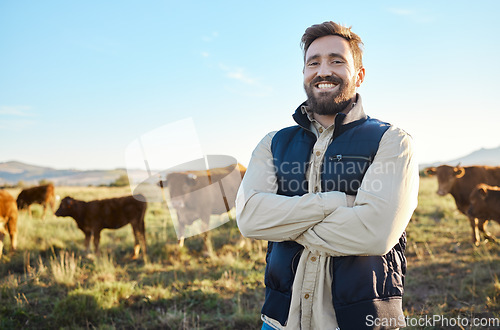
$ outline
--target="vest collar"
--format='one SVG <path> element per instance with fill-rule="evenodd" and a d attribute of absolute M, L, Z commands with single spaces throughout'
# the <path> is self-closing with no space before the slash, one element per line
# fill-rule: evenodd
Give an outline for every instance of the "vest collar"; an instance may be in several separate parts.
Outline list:
<path fill-rule="evenodd" d="M 335 124 L 333 138 L 337 137 L 347 130 L 360 124 L 367 120 L 368 117 L 365 113 L 363 109 L 361 97 L 359 94 L 356 94 L 357 98 L 357 101 L 354 107 L 346 114 L 342 113 L 338 113 L 335 118 Z M 307 114 L 304 110 L 308 107 L 307 101 L 305 101 L 296 109 L 293 115 L 293 119 L 297 122 L 298 125 L 307 130 L 310 131 L 311 122 Z"/>

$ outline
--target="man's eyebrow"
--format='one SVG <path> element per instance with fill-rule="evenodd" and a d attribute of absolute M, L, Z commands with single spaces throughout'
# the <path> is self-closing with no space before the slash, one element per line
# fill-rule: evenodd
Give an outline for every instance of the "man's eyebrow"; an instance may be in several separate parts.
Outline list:
<path fill-rule="evenodd" d="M 329 53 L 328 56 L 330 58 L 339 58 L 343 61 L 346 62 L 348 62 L 346 58 L 342 55 L 338 53 Z M 309 61 L 317 59 L 321 57 L 321 55 L 317 54 L 313 55 L 312 55 L 306 59 L 306 63 L 310 62 Z"/>
<path fill-rule="evenodd" d="M 346 58 L 342 55 L 337 53 L 330 53 L 329 56 L 331 58 L 340 58 L 342 61 L 347 62 L 348 62 Z"/>
<path fill-rule="evenodd" d="M 311 61 L 312 60 L 318 59 L 320 56 L 319 54 L 314 54 L 316 55 L 313 55 L 307 58 L 305 62 L 307 63 Z"/>

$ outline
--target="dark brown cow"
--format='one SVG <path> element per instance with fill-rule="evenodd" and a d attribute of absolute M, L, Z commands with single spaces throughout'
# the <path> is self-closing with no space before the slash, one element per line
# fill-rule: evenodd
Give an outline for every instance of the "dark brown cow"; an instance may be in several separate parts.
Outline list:
<path fill-rule="evenodd" d="M 5 234 L 9 233 L 10 237 L 12 250 L 16 250 L 17 246 L 17 224 L 18 212 L 15 200 L 8 192 L 4 190 L 0 190 L 0 258 L 2 257 L 3 251 L 3 241 Z"/>
<path fill-rule="evenodd" d="M 160 185 L 168 190 L 171 203 L 177 214 L 178 226 L 177 233 L 180 240 L 181 247 L 184 242 L 185 227 L 192 225 L 195 220 L 201 219 L 202 223 L 203 231 L 206 231 L 204 238 L 208 252 L 212 253 L 212 247 L 208 232 L 210 217 L 213 213 L 219 215 L 229 211 L 234 207 L 237 191 L 247 168 L 240 164 L 234 164 L 229 166 L 200 171 L 189 171 L 169 173 L 166 178 L 166 181 L 162 181 Z"/>
<path fill-rule="evenodd" d="M 495 186 L 500 185 L 500 167 L 478 166 L 461 167 L 459 166 L 454 167 L 445 165 L 437 167 L 428 168 L 424 171 L 429 175 L 436 175 L 438 180 L 438 189 L 437 194 L 443 196 L 449 193 L 454 197 L 456 205 L 459 211 L 468 216 L 473 233 L 473 244 L 479 245 L 479 239 L 478 229 L 484 233 L 484 227 L 478 227 L 478 220 L 468 214 L 468 210 L 470 205 L 470 195 L 472 191 L 478 184 L 483 183 Z"/>
<path fill-rule="evenodd" d="M 147 206 L 142 196 L 130 196 L 92 201 L 88 202 L 77 200 L 70 197 L 66 197 L 62 200 L 59 209 L 55 212 L 56 216 L 68 216 L 75 219 L 79 228 L 85 233 L 85 246 L 88 253 L 91 236 L 93 236 L 94 248 L 97 254 L 99 245 L 100 233 L 102 229 L 118 229 L 130 223 L 133 230 L 135 242 L 133 259 L 137 258 L 141 248 L 146 259 L 146 249 L 145 226 L 144 219 Z"/>
<path fill-rule="evenodd" d="M 497 239 L 484 228 L 490 219 L 500 223 L 500 187 L 483 184 L 478 184 L 473 190 L 470 195 L 470 206 L 468 212 L 470 217 L 478 219 L 478 226 L 484 233 L 487 238 L 493 241 Z"/>
<path fill-rule="evenodd" d="M 45 219 L 47 204 L 51 207 L 53 213 L 55 209 L 55 192 L 54 185 L 51 183 L 48 184 L 25 189 L 21 191 L 17 198 L 17 206 L 19 210 L 26 208 L 28 208 L 28 213 L 31 218 L 31 204 L 41 204 L 43 207 L 43 212 L 42 219 Z"/>

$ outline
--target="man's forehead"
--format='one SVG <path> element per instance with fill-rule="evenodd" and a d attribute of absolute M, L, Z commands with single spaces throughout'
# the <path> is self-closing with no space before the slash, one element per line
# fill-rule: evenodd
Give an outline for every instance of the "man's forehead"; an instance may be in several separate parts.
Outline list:
<path fill-rule="evenodd" d="M 340 54 L 352 59 L 352 52 L 348 41 L 342 37 L 334 35 L 329 35 L 318 38 L 312 42 L 306 52 L 305 57 L 306 59 L 313 56 L 335 54 Z"/>

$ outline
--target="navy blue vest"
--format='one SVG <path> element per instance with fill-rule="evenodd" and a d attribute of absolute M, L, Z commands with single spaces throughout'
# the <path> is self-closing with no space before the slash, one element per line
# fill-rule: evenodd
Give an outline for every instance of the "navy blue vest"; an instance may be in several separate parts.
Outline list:
<path fill-rule="evenodd" d="M 332 288 L 333 303 L 340 329 L 359 329 L 366 328 L 366 315 L 394 317 L 402 317 L 401 299 L 403 292 L 403 281 L 406 264 L 404 257 L 405 234 L 399 242 L 386 256 L 359 256 L 333 257 L 331 270 L 333 279 Z M 335 121 L 335 129 L 332 142 L 326 150 L 321 171 L 321 191 L 340 191 L 350 195 L 356 194 L 365 173 L 376 155 L 381 138 L 390 125 L 368 117 L 364 113 L 360 106 L 352 110 L 348 115 L 338 114 Z M 299 125 L 286 128 L 277 132 L 273 138 L 271 146 L 278 184 L 278 194 L 288 196 L 299 196 L 308 193 L 308 186 L 306 174 L 316 137 L 309 129 L 310 122 L 299 106 L 294 115 L 294 119 Z M 296 270 L 303 246 L 293 241 L 285 242 L 269 242 L 266 260 L 265 282 L 266 286 L 266 299 L 262 309 L 262 313 L 286 325 L 291 299 L 291 291 Z M 390 265 L 390 275 L 386 269 Z"/>

